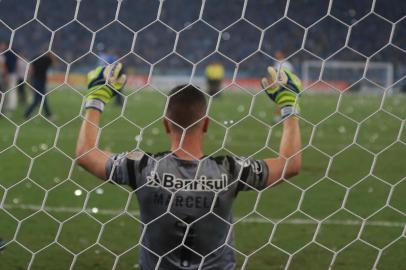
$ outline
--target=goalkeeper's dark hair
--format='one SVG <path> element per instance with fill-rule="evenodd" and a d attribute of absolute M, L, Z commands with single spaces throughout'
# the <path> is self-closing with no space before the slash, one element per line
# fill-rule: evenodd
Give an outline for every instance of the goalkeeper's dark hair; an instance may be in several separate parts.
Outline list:
<path fill-rule="evenodd" d="M 170 125 L 180 132 L 182 128 L 192 128 L 205 116 L 207 108 L 206 96 L 198 89 L 192 85 L 181 85 L 176 87 L 171 90 L 166 112 L 166 117 L 175 124 Z"/>

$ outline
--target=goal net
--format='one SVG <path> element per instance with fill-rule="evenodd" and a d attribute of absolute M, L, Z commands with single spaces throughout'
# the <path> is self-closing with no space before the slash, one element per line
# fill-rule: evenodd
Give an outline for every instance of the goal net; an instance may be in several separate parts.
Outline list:
<path fill-rule="evenodd" d="M 221 259 L 229 261 L 229 269 L 263 270 L 278 269 L 404 269 L 406 249 L 406 122 L 406 96 L 403 91 L 406 86 L 405 0 L 268 0 L 68 0 L 0 0 L 0 269 L 148 269 L 145 255 L 156 262 L 150 269 L 162 269 L 170 258 L 179 258 L 178 269 L 207 269 L 208 262 L 221 269 L 213 258 L 228 251 Z M 204 158 L 196 163 L 221 156 L 244 157 L 235 164 L 244 166 L 244 159 L 260 160 L 277 157 L 284 126 L 277 109 L 260 85 L 268 66 L 289 68 L 303 80 L 304 90 L 299 94 L 300 116 L 302 168 L 298 175 L 261 190 L 239 192 L 232 204 L 232 219 L 224 218 L 224 214 L 201 196 L 202 191 L 183 198 L 178 190 L 161 186 L 169 194 L 167 198 L 145 194 L 146 185 L 134 189 L 108 181 L 101 181 L 79 166 L 75 151 L 79 130 L 84 120 L 84 102 L 87 92 L 87 73 L 96 67 L 122 62 L 127 76 L 127 85 L 106 107 L 102 115 L 98 137 L 98 149 L 114 153 L 127 152 L 150 155 L 171 149 L 163 124 L 171 90 L 176 85 L 193 84 L 206 95 L 208 102 L 207 118 L 211 121 L 203 143 Z M 174 225 L 179 235 L 175 244 L 155 250 L 144 243 L 153 230 L 170 233 Z M 215 248 L 208 240 L 225 230 L 227 234 Z M 152 203 L 141 209 L 137 196 L 140 191 Z M 202 229 L 213 233 L 198 237 L 206 241 L 192 242 Z M 188 264 L 191 257 L 200 264 L 194 268 Z M 155 217 L 145 221 L 145 208 Z M 173 226 L 164 226 L 162 220 L 171 220 Z M 221 199 L 220 191 L 209 191 Z M 187 218 L 177 216 L 179 208 Z M 155 213 L 157 205 L 165 211 Z M 252 163 L 252 169 L 258 169 L 258 163 Z"/>

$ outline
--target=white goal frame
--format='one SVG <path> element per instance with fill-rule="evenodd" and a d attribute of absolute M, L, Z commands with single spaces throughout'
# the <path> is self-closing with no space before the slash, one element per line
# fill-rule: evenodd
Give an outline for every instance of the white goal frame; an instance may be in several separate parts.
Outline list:
<path fill-rule="evenodd" d="M 364 82 L 361 85 L 360 91 L 365 93 L 373 91 L 374 92 L 382 90 L 382 86 L 386 90 L 393 86 L 394 80 L 394 67 L 393 63 L 385 62 L 372 62 L 350 61 L 323 61 L 307 60 L 302 63 L 302 75 L 303 81 L 306 86 L 312 85 L 315 81 L 323 81 L 328 83 L 328 80 L 323 79 L 326 69 L 334 69 L 338 70 L 342 69 L 353 70 L 357 70 L 362 71 L 362 78 L 367 78 L 368 70 L 375 69 L 381 69 L 385 71 L 385 73 L 382 77 L 385 83 L 379 86 L 378 84 L 369 80 L 372 83 L 367 86 Z M 313 68 L 320 70 L 319 76 L 317 78 L 312 76 L 310 70 Z M 371 87 L 371 85 L 375 85 L 377 87 Z M 345 89 L 337 89 L 340 90 L 347 90 Z M 348 85 L 351 86 L 351 83 Z"/>

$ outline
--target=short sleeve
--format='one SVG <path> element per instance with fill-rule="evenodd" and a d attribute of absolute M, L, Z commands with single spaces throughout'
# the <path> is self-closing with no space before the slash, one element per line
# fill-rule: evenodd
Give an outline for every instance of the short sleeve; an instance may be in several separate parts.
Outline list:
<path fill-rule="evenodd" d="M 108 160 L 106 164 L 106 174 L 108 178 L 118 184 L 123 185 L 127 185 L 135 189 L 137 186 L 137 175 L 139 175 L 140 167 L 141 162 L 146 162 L 147 156 L 142 152 L 130 152 L 132 153 L 124 152 L 126 153 L 115 154 L 111 156 Z"/>
<path fill-rule="evenodd" d="M 229 163 L 234 163 L 230 167 L 232 175 L 235 179 L 239 180 L 237 188 L 237 191 L 248 191 L 254 189 L 261 190 L 267 188 L 267 183 L 269 172 L 268 166 L 263 160 L 259 160 L 249 159 L 241 157 L 228 157 Z"/>

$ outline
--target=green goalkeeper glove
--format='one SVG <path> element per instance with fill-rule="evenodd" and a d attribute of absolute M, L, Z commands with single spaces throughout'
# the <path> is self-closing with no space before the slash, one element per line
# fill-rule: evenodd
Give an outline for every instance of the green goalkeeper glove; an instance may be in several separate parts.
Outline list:
<path fill-rule="evenodd" d="M 267 95 L 281 108 L 281 117 L 285 118 L 291 115 L 298 115 L 300 111 L 300 107 L 297 100 L 297 96 L 302 90 L 302 85 L 300 80 L 295 74 L 288 70 L 289 69 L 284 68 L 279 71 L 279 78 L 276 70 L 272 67 L 268 67 L 267 70 L 268 74 L 268 78 L 262 78 L 261 83 L 262 88 L 266 91 Z"/>
<path fill-rule="evenodd" d="M 121 72 L 123 67 L 121 63 L 117 63 L 104 67 L 100 66 L 93 70 L 88 73 L 88 90 L 90 91 L 86 98 L 85 108 L 87 109 L 91 108 L 99 110 L 101 112 L 103 112 L 105 104 L 111 101 L 111 100 L 116 94 L 122 90 L 126 83 L 126 75 Z"/>

